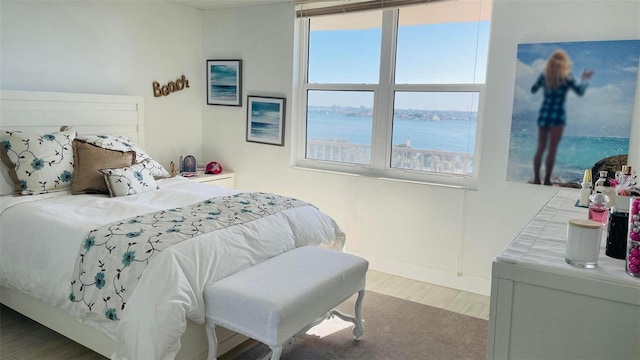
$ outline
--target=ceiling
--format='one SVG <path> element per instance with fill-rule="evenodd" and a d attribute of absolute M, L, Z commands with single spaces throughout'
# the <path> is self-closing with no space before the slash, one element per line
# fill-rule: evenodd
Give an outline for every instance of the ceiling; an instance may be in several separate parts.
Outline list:
<path fill-rule="evenodd" d="M 306 9 L 348 4 L 367 1 L 369 0 L 171 0 L 194 8 L 203 10 L 214 9 L 252 6 L 266 5 L 284 3 L 288 3 L 295 4 L 299 6 L 304 6 Z"/>
<path fill-rule="evenodd" d="M 199 9 L 205 10 L 210 9 L 224 8 L 239 7 L 260 5 L 264 5 L 280 3 L 293 3 L 295 0 L 172 0 L 175 2 Z"/>

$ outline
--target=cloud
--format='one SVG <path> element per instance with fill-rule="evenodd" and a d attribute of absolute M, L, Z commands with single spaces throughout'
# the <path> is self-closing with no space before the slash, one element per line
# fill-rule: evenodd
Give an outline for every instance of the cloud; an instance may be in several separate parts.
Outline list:
<path fill-rule="evenodd" d="M 519 60 L 518 61 L 516 67 L 516 74 L 514 94 L 514 113 L 529 111 L 537 111 L 540 105 L 539 92 L 536 97 L 535 94 L 531 94 L 531 88 L 544 68 L 545 60 L 539 59 L 534 61 L 532 65 L 526 64 Z"/>
<path fill-rule="evenodd" d="M 604 132 L 612 136 L 629 136 L 631 118 L 633 111 L 633 103 L 629 103 L 629 96 L 621 89 L 620 84 L 612 83 L 607 83 L 599 87 L 590 86 L 581 98 L 571 91 L 568 95 L 566 100 L 567 124 L 574 125 L 579 124 L 583 131 L 596 135 L 600 135 Z M 533 112 L 537 113 L 541 104 L 543 96 L 540 90 L 535 94 L 531 94 L 531 88 L 543 70 L 546 63 L 546 59 L 536 59 L 530 65 L 518 60 L 516 67 L 516 72 L 513 113 Z"/>

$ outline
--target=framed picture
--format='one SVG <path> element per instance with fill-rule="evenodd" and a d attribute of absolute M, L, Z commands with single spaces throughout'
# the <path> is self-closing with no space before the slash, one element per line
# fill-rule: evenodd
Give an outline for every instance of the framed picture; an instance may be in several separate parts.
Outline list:
<path fill-rule="evenodd" d="M 515 84 L 511 122 L 511 130 L 506 181 L 566 187 L 581 183 L 585 169 L 594 169 L 600 161 L 614 162 L 625 161 L 628 154 L 635 103 L 638 74 L 638 55 L 640 51 L 640 40 L 609 40 L 605 41 L 586 41 L 518 44 Z M 570 87 L 557 85 L 557 90 L 549 91 L 545 76 L 546 71 L 561 65 L 572 72 L 562 84 L 574 84 Z M 555 93 L 566 94 L 565 97 L 556 96 Z M 554 108 L 548 108 L 548 103 L 554 104 Z M 596 181 L 598 173 L 592 175 Z"/>
<path fill-rule="evenodd" d="M 242 106 L 241 101 L 242 92 L 241 88 L 242 80 L 241 72 L 242 64 L 242 60 L 207 60 L 207 105 L 214 105 Z"/>
<path fill-rule="evenodd" d="M 197 162 L 194 156 L 192 155 L 188 155 L 183 158 L 181 172 L 186 173 L 195 173 L 197 168 Z"/>
<path fill-rule="evenodd" d="M 285 98 L 248 96 L 247 119 L 247 126 L 246 141 L 253 142 L 284 146 L 284 132 L 285 110 Z"/>

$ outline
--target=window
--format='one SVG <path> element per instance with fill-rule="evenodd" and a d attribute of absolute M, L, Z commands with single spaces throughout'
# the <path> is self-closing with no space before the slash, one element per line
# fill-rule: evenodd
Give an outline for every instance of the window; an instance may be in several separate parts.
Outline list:
<path fill-rule="evenodd" d="M 488 46 L 490 3 L 486 0 L 471 0 L 458 2 L 436 2 L 400 8 L 302 18 L 299 25 L 300 45 L 300 79 L 296 97 L 299 131 L 295 133 L 294 160 L 296 166 L 385 178 L 472 187 L 477 177 L 478 130 L 481 123 L 481 105 L 483 97 Z"/>

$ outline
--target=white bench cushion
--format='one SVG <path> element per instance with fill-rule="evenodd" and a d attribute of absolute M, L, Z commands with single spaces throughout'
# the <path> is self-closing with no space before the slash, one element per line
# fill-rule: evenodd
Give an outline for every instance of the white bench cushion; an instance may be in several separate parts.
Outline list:
<path fill-rule="evenodd" d="M 205 291 L 207 322 L 216 324 L 246 335 L 270 346 L 281 345 L 317 318 L 321 317 L 355 293 L 364 289 L 368 262 L 362 258 L 332 250 L 315 247 L 300 247 L 282 254 L 227 277 L 207 287 Z"/>

